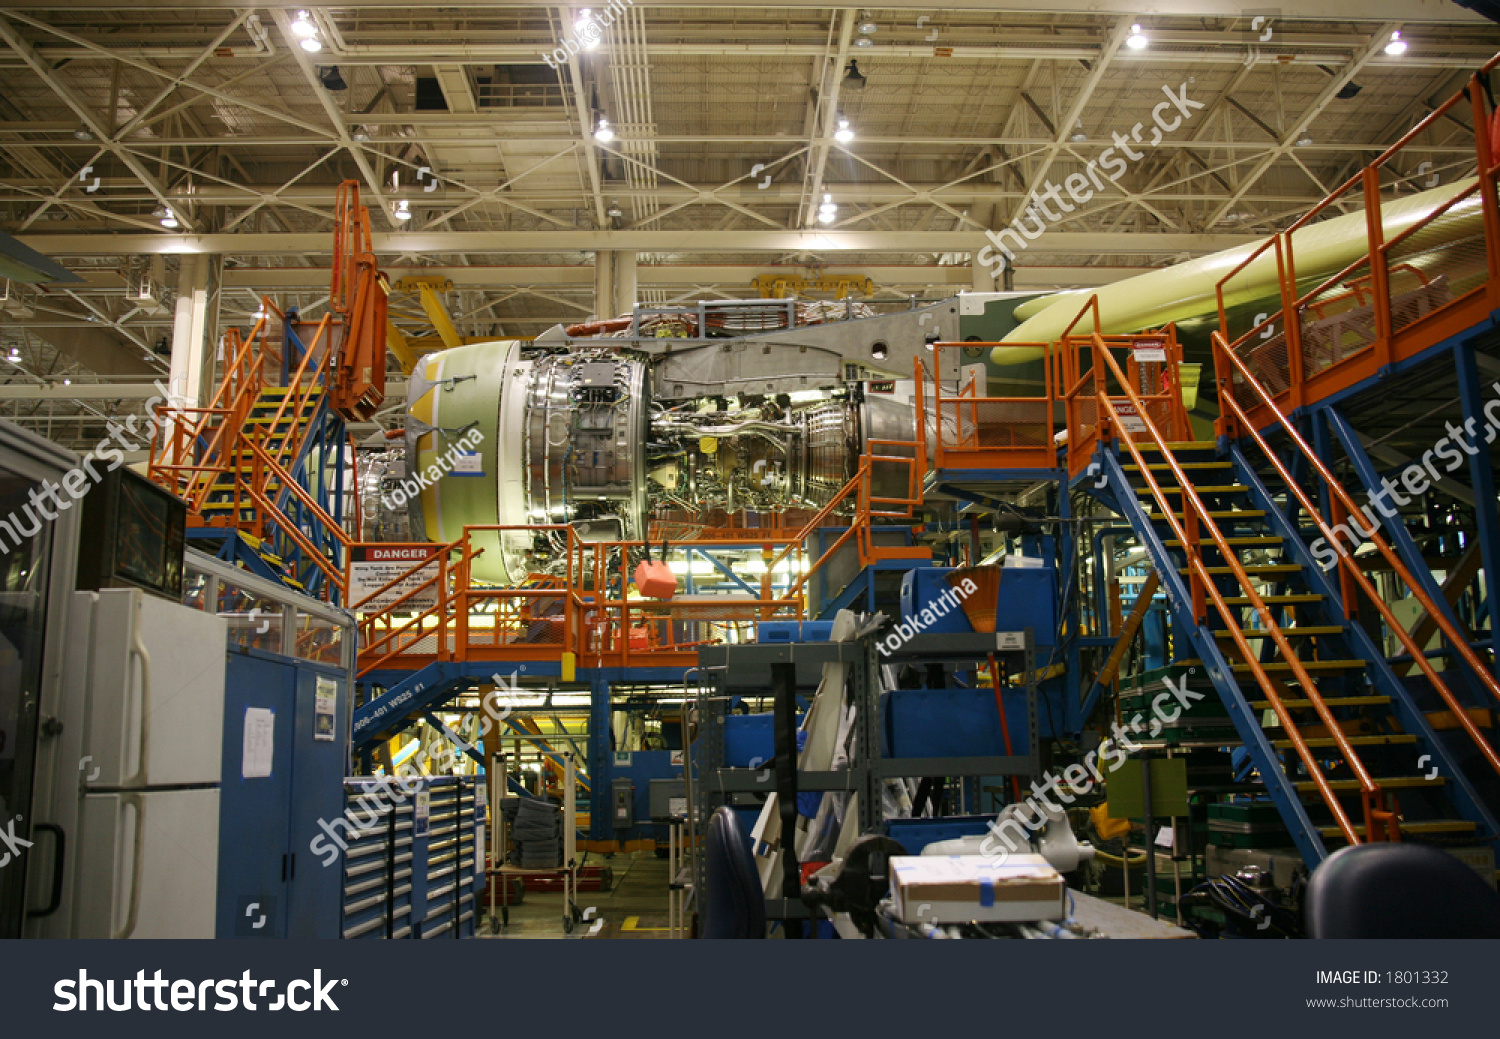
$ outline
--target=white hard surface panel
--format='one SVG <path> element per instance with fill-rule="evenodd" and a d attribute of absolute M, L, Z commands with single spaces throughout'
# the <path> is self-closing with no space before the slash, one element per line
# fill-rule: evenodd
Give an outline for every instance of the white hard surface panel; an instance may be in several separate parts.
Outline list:
<path fill-rule="evenodd" d="M 75 921 L 76 937 L 108 938 L 120 933 L 127 926 L 135 869 L 135 843 L 142 813 L 144 819 L 140 891 L 135 926 L 128 938 L 213 938 L 215 927 L 218 863 L 219 791 L 213 788 L 133 794 L 91 794 L 84 797 L 83 824 L 85 839 L 79 850 L 78 912 Z"/>
<path fill-rule="evenodd" d="M 140 759 L 142 704 L 142 669 L 133 648 L 136 628 L 149 660 L 150 679 L 145 784 L 153 786 L 220 782 L 227 627 L 223 619 L 133 590 L 103 590 L 93 608 L 93 630 L 86 646 L 79 646 L 80 658 L 69 665 L 89 667 L 90 725 L 85 749 L 101 772 L 89 785 L 94 788 L 126 785 L 137 772 Z"/>

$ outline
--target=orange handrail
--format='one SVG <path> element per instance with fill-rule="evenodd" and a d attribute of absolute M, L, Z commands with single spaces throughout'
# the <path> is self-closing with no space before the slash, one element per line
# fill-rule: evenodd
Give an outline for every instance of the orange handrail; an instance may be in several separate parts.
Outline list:
<path fill-rule="evenodd" d="M 1488 294 L 1492 310 L 1500 292 L 1500 189 L 1494 181 L 1500 166 L 1495 160 L 1492 121 L 1483 77 L 1500 64 L 1500 53 L 1485 63 L 1463 88 L 1429 111 L 1424 118 L 1367 165 L 1333 189 L 1288 228 L 1264 242 L 1225 275 L 1216 285 L 1221 332 L 1232 354 L 1261 329 L 1279 320 L 1285 322 L 1285 384 L 1275 396 L 1285 396 L 1293 408 L 1306 405 L 1308 392 L 1323 394 L 1341 387 L 1336 383 L 1316 391 L 1309 390 L 1311 376 L 1304 371 L 1302 313 L 1309 308 L 1318 311 L 1321 305 L 1310 303 L 1364 264 L 1370 271 L 1356 281 L 1370 283 L 1368 289 L 1356 289 L 1363 304 L 1368 291 L 1374 333 L 1368 344 L 1317 368 L 1316 376 L 1358 356 L 1368 359 L 1373 349 L 1375 363 L 1382 367 L 1406 357 L 1405 347 L 1417 345 L 1398 335 L 1415 323 L 1409 320 L 1401 329 L 1393 327 L 1391 274 L 1400 269 L 1414 270 L 1426 284 L 1424 273 L 1409 264 L 1390 265 L 1396 249 L 1458 205 L 1479 195 L 1483 201 L 1484 245 L 1490 280 Z M 1380 210 L 1381 192 L 1380 174 L 1403 149 L 1466 100 L 1473 109 L 1475 154 L 1478 175 L 1476 183 L 1445 201 L 1387 242 Z M 1344 197 L 1359 191 L 1367 225 L 1367 248 L 1358 259 L 1305 293 L 1298 294 L 1294 235 Z M 1268 250 L 1275 248 L 1281 308 L 1241 336 L 1231 339 L 1224 299 L 1224 286 Z M 1477 289 L 1432 308 L 1432 312 L 1458 305 L 1482 290 Z M 1221 413 L 1220 432 L 1228 431 L 1228 421 Z"/>
<path fill-rule="evenodd" d="M 1424 649 L 1418 646 L 1396 617 L 1360 567 L 1342 553 L 1340 564 L 1360 587 L 1452 712 L 1458 723 L 1478 747 L 1488 763 L 1500 774 L 1500 757 L 1427 660 Z M 1456 651 L 1496 701 L 1500 703 L 1500 682 L 1475 654 L 1465 638 L 1417 582 L 1398 555 L 1380 535 L 1372 523 L 1368 541 L 1375 546 L 1395 574 L 1401 578 Z M 1293 445 L 1301 452 L 1328 490 L 1352 516 L 1361 510 L 1288 419 L 1272 404 L 1269 396 L 1238 357 L 1234 356 L 1217 332 L 1211 337 L 1215 350 L 1224 350 L 1229 364 L 1239 371 L 1245 382 L 1269 407 Z M 1332 548 L 1340 544 L 1318 509 L 1253 425 L 1235 398 L 1221 387 L 1221 398 L 1233 411 Z"/>
<path fill-rule="evenodd" d="M 1188 558 L 1190 573 L 1196 578 L 1194 595 L 1208 594 L 1220 614 L 1242 659 L 1249 667 L 1348 843 L 1359 843 L 1358 835 L 1292 716 L 1240 628 L 1238 618 L 1217 589 L 1202 556 L 1196 525 L 1206 530 L 1239 584 L 1358 782 L 1363 802 L 1366 836 L 1373 841 L 1379 835 L 1397 840 L 1396 819 L 1384 806 L 1384 792 L 1374 782 L 1285 635 L 1198 494 L 1136 392 L 1111 355 L 1102 336 L 1094 334 L 1094 365 L 1111 369 L 1180 487 L 1184 516 L 1194 518 L 1186 529 L 1179 521 L 1172 505 L 1131 436 L 1121 437 Z M 1113 399 L 1101 388 L 1098 397 L 1101 419 L 1108 417 L 1116 427 L 1121 420 Z"/>

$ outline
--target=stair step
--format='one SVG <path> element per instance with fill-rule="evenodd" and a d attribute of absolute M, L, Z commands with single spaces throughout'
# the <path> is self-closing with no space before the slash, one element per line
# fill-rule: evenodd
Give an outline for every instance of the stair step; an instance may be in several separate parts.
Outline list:
<path fill-rule="evenodd" d="M 1412 822 L 1400 822 L 1400 831 L 1404 834 L 1470 833 L 1478 830 L 1478 823 L 1466 820 L 1425 820 Z M 1324 838 L 1339 838 L 1343 832 L 1336 826 L 1320 826 L 1319 830 Z M 1365 837 L 1363 824 L 1357 824 L 1353 827 L 1357 835 Z"/>
<path fill-rule="evenodd" d="M 1323 660 L 1301 661 L 1302 668 L 1310 672 L 1362 669 L 1367 666 L 1366 661 L 1359 659 L 1344 659 L 1342 660 Z M 1286 661 L 1273 661 L 1273 662 L 1257 665 L 1268 673 L 1289 673 L 1292 669 L 1291 663 Z M 1233 672 L 1241 674 L 1252 673 L 1253 669 L 1250 664 L 1240 663 L 1232 665 Z"/>
<path fill-rule="evenodd" d="M 1232 462 L 1225 460 L 1223 461 L 1178 461 L 1178 466 L 1183 469 L 1232 469 Z M 1153 471 L 1171 471 L 1171 463 L 1148 463 L 1146 469 Z M 1122 469 L 1127 472 L 1140 472 L 1141 467 L 1132 462 L 1122 465 Z"/>
<path fill-rule="evenodd" d="M 1417 743 L 1416 735 L 1398 733 L 1360 736 L 1346 736 L 1345 740 L 1352 746 L 1368 746 L 1407 745 Z M 1312 737 L 1303 739 L 1307 746 L 1314 749 L 1330 749 L 1338 747 L 1334 737 Z M 1272 740 L 1272 746 L 1278 749 L 1291 749 L 1294 743 L 1289 739 Z"/>
<path fill-rule="evenodd" d="M 1224 485 L 1194 485 L 1194 490 L 1200 494 L 1216 494 L 1248 492 L 1249 488 L 1243 485 L 1231 484 Z M 1168 486 L 1160 488 L 1164 494 L 1182 494 L 1182 488 L 1178 486 Z M 1149 487 L 1141 487 L 1136 489 L 1137 496 L 1151 496 L 1153 492 Z"/>
<path fill-rule="evenodd" d="M 1329 708 L 1385 705 L 1390 703 L 1390 697 L 1371 694 L 1370 696 L 1334 697 L 1324 698 L 1324 702 Z M 1283 705 L 1289 709 L 1311 709 L 1313 705 L 1311 699 L 1283 699 Z M 1271 710 L 1271 703 L 1267 700 L 1258 700 L 1249 702 L 1250 708 L 1257 710 Z"/>
<path fill-rule="evenodd" d="M 1410 776 L 1374 777 L 1375 784 L 1382 789 L 1418 788 L 1430 785 L 1441 785 L 1447 781 L 1440 776 L 1430 781 L 1423 775 Z M 1359 781 L 1352 779 L 1327 780 L 1330 788 L 1337 792 L 1359 791 Z M 1294 784 L 1299 792 L 1313 792 L 1317 790 L 1317 784 L 1311 781 L 1299 781 Z"/>
<path fill-rule="evenodd" d="M 1321 594 L 1309 593 L 1295 593 L 1291 594 L 1261 596 L 1261 601 L 1269 605 L 1289 605 L 1320 602 L 1323 598 Z M 1232 606 L 1248 606 L 1252 604 L 1249 596 L 1229 596 L 1224 599 L 1226 604 Z"/>
<path fill-rule="evenodd" d="M 1188 441 L 1184 442 L 1167 442 L 1165 446 L 1171 452 L 1198 450 L 1214 450 L 1217 445 L 1215 441 Z M 1136 447 L 1143 452 L 1161 452 L 1161 448 L 1156 442 L 1136 442 Z"/>
<path fill-rule="evenodd" d="M 1300 636 L 1321 635 L 1338 635 L 1344 631 L 1340 626 L 1299 626 L 1285 627 L 1280 630 L 1289 638 Z M 1270 634 L 1262 629 L 1240 629 L 1240 634 L 1248 640 L 1265 639 L 1271 638 Z M 1214 632 L 1215 639 L 1227 639 L 1232 638 L 1231 632 L 1226 629 L 1219 629 Z"/>
<path fill-rule="evenodd" d="M 1289 574 L 1301 572 L 1302 568 L 1299 564 L 1249 564 L 1241 567 L 1248 574 Z M 1210 575 L 1226 576 L 1234 574 L 1233 568 L 1226 566 L 1207 566 L 1207 570 Z M 1190 568 L 1179 568 L 1179 574 L 1186 576 L 1192 572 Z"/>
<path fill-rule="evenodd" d="M 1209 518 L 1216 520 L 1225 519 L 1263 519 L 1266 515 L 1265 510 L 1209 510 L 1207 514 Z M 1162 521 L 1166 520 L 1166 514 L 1154 511 L 1148 514 L 1151 521 Z M 1185 520 L 1185 515 L 1181 512 L 1174 512 L 1172 515 L 1179 520 Z"/>
<path fill-rule="evenodd" d="M 1223 540 L 1231 547 L 1267 547 L 1284 543 L 1284 538 L 1272 535 L 1266 536 L 1249 536 L 1227 537 Z M 1167 547 L 1182 547 L 1181 540 L 1171 539 L 1164 542 Z M 1218 547 L 1210 541 L 1203 545 L 1204 548 L 1214 548 Z"/>

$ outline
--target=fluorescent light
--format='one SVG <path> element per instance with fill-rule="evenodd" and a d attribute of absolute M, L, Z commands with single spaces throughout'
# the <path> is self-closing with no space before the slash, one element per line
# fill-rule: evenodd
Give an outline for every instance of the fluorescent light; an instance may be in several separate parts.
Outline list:
<path fill-rule="evenodd" d="M 847 143 L 853 140 L 855 136 L 854 131 L 849 127 L 849 123 L 847 119 L 840 118 L 838 121 L 838 128 L 834 134 L 834 139 L 840 143 Z"/>
<path fill-rule="evenodd" d="M 1127 47 L 1134 50 L 1142 50 L 1149 46 L 1149 38 L 1143 33 L 1139 24 L 1133 24 L 1131 27 L 1131 35 L 1127 38 L 1126 43 Z"/>
<path fill-rule="evenodd" d="M 1405 53 L 1408 47 L 1407 42 L 1402 39 L 1400 31 L 1394 31 L 1391 36 L 1390 42 L 1385 46 L 1385 54 L 1392 56 L 1398 56 Z"/>

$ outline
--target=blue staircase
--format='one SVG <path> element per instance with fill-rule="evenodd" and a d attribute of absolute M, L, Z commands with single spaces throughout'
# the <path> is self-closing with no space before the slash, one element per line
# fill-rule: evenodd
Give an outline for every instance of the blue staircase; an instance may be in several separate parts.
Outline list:
<path fill-rule="evenodd" d="M 1175 635 L 1189 639 L 1193 657 L 1176 663 L 1204 667 L 1290 837 L 1310 867 L 1348 837 L 1336 820 L 1335 801 L 1361 840 L 1368 840 L 1359 771 L 1371 777 L 1387 807 L 1399 815 L 1401 839 L 1467 844 L 1496 842 L 1500 826 L 1464 771 L 1455 748 L 1438 737 L 1426 715 L 1433 705 L 1394 673 L 1377 641 L 1355 620 L 1347 619 L 1336 582 L 1316 564 L 1300 529 L 1287 517 L 1285 488 L 1274 494 L 1239 449 L 1205 442 L 1166 444 L 1139 442 L 1135 445 L 1173 510 L 1184 510 L 1183 489 L 1171 469 L 1174 461 L 1221 531 L 1229 550 L 1243 568 L 1348 743 L 1346 756 L 1307 691 L 1298 687 L 1292 664 L 1257 618 L 1251 589 L 1244 587 L 1211 537 L 1202 536 L 1203 559 L 1210 579 L 1231 612 L 1228 622 L 1209 598 L 1206 616 L 1194 618 L 1188 557 L 1136 461 L 1104 445 L 1095 454 L 1108 484 L 1098 492 L 1127 520 L 1158 571 L 1172 611 Z M 1295 750 L 1300 739 L 1334 799 L 1323 796 L 1306 759 Z M 1292 723 L 1289 727 L 1273 711 L 1266 685 L 1276 691 Z M 1246 660 L 1231 630 L 1253 651 Z"/>

